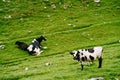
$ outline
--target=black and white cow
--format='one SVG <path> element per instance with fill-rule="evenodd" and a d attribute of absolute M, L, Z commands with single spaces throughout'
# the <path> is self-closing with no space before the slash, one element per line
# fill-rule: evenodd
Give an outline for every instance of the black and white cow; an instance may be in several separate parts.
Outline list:
<path fill-rule="evenodd" d="M 38 37 L 40 38 L 33 39 L 32 43 L 29 45 L 27 49 L 31 56 L 32 55 L 38 55 L 42 52 L 41 49 L 42 48 L 41 43 L 42 41 L 46 41 L 46 38 L 43 36 Z"/>
<path fill-rule="evenodd" d="M 20 41 L 16 41 L 16 43 L 15 44 L 19 46 L 17 47 L 25 51 L 28 51 L 30 55 L 38 55 L 42 52 L 41 49 L 42 48 L 41 43 L 42 41 L 46 41 L 46 38 L 43 36 L 38 37 L 40 38 L 33 39 L 31 44 L 29 45 L 25 43 Z"/>
<path fill-rule="evenodd" d="M 97 47 L 96 47 L 89 49 L 82 49 L 75 51 L 70 52 L 71 55 L 73 55 L 73 59 L 76 60 L 78 60 L 81 64 L 82 69 L 83 71 L 84 62 L 89 61 L 87 62 L 92 62 L 98 58 L 99 64 L 98 68 L 101 68 L 102 66 L 102 56 L 103 48 L 99 46 Z"/>

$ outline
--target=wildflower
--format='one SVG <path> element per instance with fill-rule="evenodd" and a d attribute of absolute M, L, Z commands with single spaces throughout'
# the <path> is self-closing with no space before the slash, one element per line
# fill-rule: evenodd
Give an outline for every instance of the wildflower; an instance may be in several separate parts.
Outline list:
<path fill-rule="evenodd" d="M 53 3 L 52 2 L 51 6 L 54 10 L 56 7 L 57 6 Z"/>
<path fill-rule="evenodd" d="M 7 19 L 11 19 L 12 18 L 11 15 L 7 15 L 3 18 Z"/>

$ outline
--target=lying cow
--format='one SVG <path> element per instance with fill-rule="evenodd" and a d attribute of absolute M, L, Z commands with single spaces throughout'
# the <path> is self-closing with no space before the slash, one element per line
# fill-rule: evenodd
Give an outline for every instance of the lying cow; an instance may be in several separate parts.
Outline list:
<path fill-rule="evenodd" d="M 73 55 L 73 59 L 76 60 L 77 60 L 81 63 L 82 71 L 83 69 L 84 63 L 85 61 L 94 62 L 92 61 L 96 60 L 96 58 L 98 58 L 99 64 L 98 68 L 101 68 L 102 66 L 102 54 L 103 48 L 101 47 L 93 47 L 95 48 L 87 49 L 82 49 L 75 51 L 70 52 L 71 55 Z"/>
<path fill-rule="evenodd" d="M 40 37 L 35 39 L 34 39 L 30 45 L 29 45 L 27 49 L 30 54 L 33 55 L 39 55 L 42 51 L 41 50 L 42 46 L 41 48 L 41 43 L 42 41 L 46 41 L 46 38 L 43 36 Z"/>
<path fill-rule="evenodd" d="M 42 52 L 41 49 L 42 48 L 41 43 L 42 41 L 46 41 L 46 38 L 44 36 L 40 36 L 39 38 L 34 39 L 30 45 L 27 44 L 23 42 L 18 41 L 17 40 L 15 44 L 19 46 L 17 47 L 25 51 L 28 51 L 30 55 L 38 55 Z"/>

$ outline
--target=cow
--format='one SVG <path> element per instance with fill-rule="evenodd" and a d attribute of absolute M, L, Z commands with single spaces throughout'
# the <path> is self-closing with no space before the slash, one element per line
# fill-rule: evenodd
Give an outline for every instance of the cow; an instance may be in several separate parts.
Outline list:
<path fill-rule="evenodd" d="M 40 38 L 33 39 L 31 43 L 27 48 L 28 51 L 30 55 L 38 55 L 42 52 L 41 49 L 42 48 L 41 43 L 42 41 L 46 41 L 46 38 L 43 36 L 38 37 Z"/>
<path fill-rule="evenodd" d="M 102 66 L 102 56 L 103 48 L 100 46 L 96 46 L 98 47 L 95 47 L 87 49 L 81 49 L 70 52 L 71 55 L 73 55 L 73 59 L 76 60 L 81 63 L 81 70 L 83 70 L 84 62 L 88 62 L 86 61 L 91 62 L 92 62 L 97 59 L 98 59 L 99 63 L 98 68 L 101 68 Z"/>
<path fill-rule="evenodd" d="M 33 39 L 31 43 L 29 45 L 24 42 L 18 41 L 15 42 L 16 46 L 17 44 L 19 49 L 20 48 L 22 50 L 26 51 L 31 55 L 39 55 L 42 51 L 41 50 L 42 46 L 41 43 L 42 41 L 46 41 L 46 38 L 43 36 L 38 37 L 40 38 Z"/>

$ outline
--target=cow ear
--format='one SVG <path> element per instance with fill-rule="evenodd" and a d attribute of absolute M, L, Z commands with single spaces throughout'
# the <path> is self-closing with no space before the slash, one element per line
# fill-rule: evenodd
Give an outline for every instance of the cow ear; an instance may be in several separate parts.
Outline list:
<path fill-rule="evenodd" d="M 69 53 L 72 55 L 75 53 L 71 52 Z"/>
<path fill-rule="evenodd" d="M 80 53 L 80 51 L 77 51 L 77 53 Z"/>

